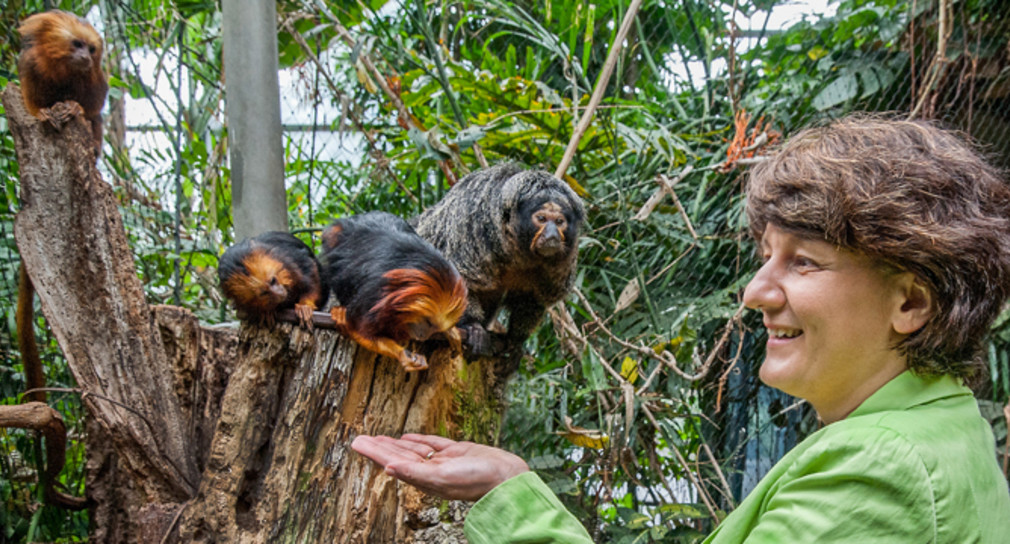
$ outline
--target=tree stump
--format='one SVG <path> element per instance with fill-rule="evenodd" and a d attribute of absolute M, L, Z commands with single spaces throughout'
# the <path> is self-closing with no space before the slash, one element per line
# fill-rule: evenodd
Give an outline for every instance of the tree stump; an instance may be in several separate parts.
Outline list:
<path fill-rule="evenodd" d="M 495 374 L 496 359 L 466 362 L 444 346 L 429 345 L 429 370 L 408 374 L 393 360 L 378 358 L 331 330 L 307 331 L 288 323 L 276 326 L 204 327 L 184 308 L 147 305 L 113 193 L 95 168 L 87 123 L 80 117 L 57 131 L 26 113 L 18 86 L 11 84 L 2 94 L 21 169 L 21 210 L 14 221 L 17 244 L 46 316 L 81 391 L 88 416 L 86 490 L 92 506 L 94 542 L 462 542 L 460 505 L 445 505 L 394 479 L 348 448 L 356 434 L 426 433 L 485 442 L 494 440 L 503 408 L 502 386 Z"/>

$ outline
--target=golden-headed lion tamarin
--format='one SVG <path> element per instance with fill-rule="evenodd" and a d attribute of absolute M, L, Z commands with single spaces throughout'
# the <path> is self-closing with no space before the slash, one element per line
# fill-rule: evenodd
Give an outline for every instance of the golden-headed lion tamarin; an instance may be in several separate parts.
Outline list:
<path fill-rule="evenodd" d="M 456 268 L 430 244 L 417 235 L 405 220 L 385 212 L 371 212 L 339 219 L 323 232 L 323 259 L 331 286 L 340 306 L 331 307 L 331 315 L 339 330 L 367 350 L 398 360 L 407 372 L 427 369 L 426 357 L 405 348 L 409 341 L 424 341 L 436 334 L 443 334 L 456 350 L 460 350 L 460 337 L 455 325 L 463 314 L 467 301 L 466 285 Z"/>
<path fill-rule="evenodd" d="M 255 320 L 267 325 L 273 325 L 278 311 L 293 308 L 302 326 L 312 329 L 312 312 L 325 306 L 330 291 L 323 275 L 323 271 L 314 254 L 309 246 L 290 233 L 278 231 L 271 231 L 242 241 L 228 248 L 219 260 L 218 272 L 221 289 L 226 297 L 233 302 L 242 319 Z"/>
<path fill-rule="evenodd" d="M 514 164 L 504 164 L 469 174 L 452 187 L 442 200 L 413 220 L 417 232 L 445 254 L 456 266 L 466 281 L 469 293 L 468 306 L 459 326 L 466 331 L 469 351 L 475 355 L 490 355 L 491 342 L 487 329 L 502 306 L 508 313 L 506 347 L 513 365 L 518 363 L 523 343 L 540 322 L 548 306 L 563 298 L 571 289 L 576 271 L 579 229 L 585 218 L 584 205 L 569 186 L 546 172 L 526 169 Z"/>
<path fill-rule="evenodd" d="M 24 101 L 29 113 L 60 128 L 72 116 L 82 112 L 91 125 L 96 156 L 100 156 L 102 140 L 102 125 L 101 112 L 108 89 L 107 78 L 101 66 L 103 43 L 99 34 L 87 21 L 73 14 L 57 9 L 27 17 L 18 29 L 22 39 L 22 49 L 18 62 L 19 77 Z"/>
<path fill-rule="evenodd" d="M 100 154 L 102 139 L 101 109 L 104 105 L 108 87 L 106 77 L 101 67 L 102 39 L 89 23 L 73 14 L 57 10 L 33 15 L 24 20 L 18 30 L 22 39 L 22 49 L 18 62 L 19 76 L 24 103 L 28 112 L 60 129 L 73 115 L 83 113 L 91 125 L 93 144 L 97 158 Z M 19 343 L 28 389 L 38 389 L 45 386 L 44 375 L 34 335 L 34 288 L 22 262 L 20 269 L 18 304 L 16 315 Z M 30 400 L 45 401 L 45 392 L 38 391 L 29 396 Z"/>

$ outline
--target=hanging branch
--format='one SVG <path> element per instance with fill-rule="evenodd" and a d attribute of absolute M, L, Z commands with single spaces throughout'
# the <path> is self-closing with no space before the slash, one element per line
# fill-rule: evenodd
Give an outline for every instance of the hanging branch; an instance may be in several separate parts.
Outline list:
<path fill-rule="evenodd" d="M 584 112 L 570 140 L 563 157 L 555 172 L 555 177 L 563 179 L 582 137 L 588 128 L 595 115 L 595 111 L 602 99 L 624 43 L 641 5 L 642 0 L 632 0 L 625 15 L 620 28 L 612 43 L 602 70 L 599 76 L 588 106 Z"/>
<path fill-rule="evenodd" d="M 60 414 L 43 402 L 29 402 L 24 404 L 0 406 L 0 428 L 17 428 L 33 430 L 41 433 L 45 439 L 46 459 L 46 468 L 41 471 L 39 480 L 43 486 L 46 502 L 69 510 L 83 510 L 89 506 L 87 499 L 64 494 L 54 488 L 57 478 L 65 463 L 66 451 L 66 427 Z"/>
<path fill-rule="evenodd" d="M 698 496 L 705 505 L 711 517 L 717 525 L 721 519 L 718 514 L 717 510 L 712 499 L 699 480 L 691 466 L 675 446 L 671 450 L 684 470 L 685 473 L 698 492 Z M 642 408 L 643 412 L 656 430 L 662 433 L 664 431 L 649 408 L 643 404 Z"/>

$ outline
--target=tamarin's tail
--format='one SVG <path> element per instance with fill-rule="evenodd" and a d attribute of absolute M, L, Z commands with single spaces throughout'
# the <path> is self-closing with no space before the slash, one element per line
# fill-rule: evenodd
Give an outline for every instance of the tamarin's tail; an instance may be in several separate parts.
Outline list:
<path fill-rule="evenodd" d="M 18 345 L 21 355 L 25 375 L 26 387 L 29 390 L 45 388 L 45 378 L 34 332 L 34 287 L 28 275 L 23 260 L 19 268 L 19 283 L 18 302 L 15 317 L 18 339 Z M 46 393 L 43 391 L 35 391 L 27 395 L 27 401 L 33 401 L 46 402 Z"/>

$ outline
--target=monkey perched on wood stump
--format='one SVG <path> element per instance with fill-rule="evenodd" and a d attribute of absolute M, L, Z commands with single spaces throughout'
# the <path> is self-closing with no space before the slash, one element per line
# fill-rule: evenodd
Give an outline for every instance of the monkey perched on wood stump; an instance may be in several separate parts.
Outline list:
<path fill-rule="evenodd" d="M 241 242 L 229 248 L 220 258 L 218 271 L 221 288 L 225 296 L 232 301 L 243 319 L 255 319 L 266 325 L 273 325 L 278 311 L 294 308 L 300 322 L 306 328 L 312 329 L 312 312 L 325 305 L 330 293 L 320 265 L 311 249 L 298 238 L 288 232 L 272 231 Z"/>
<path fill-rule="evenodd" d="M 105 102 L 108 86 L 106 76 L 101 67 L 103 49 L 102 38 L 87 21 L 73 14 L 58 10 L 28 16 L 18 29 L 22 39 L 22 49 L 17 63 L 23 100 L 29 113 L 59 130 L 72 116 L 83 113 L 91 126 L 96 159 L 101 154 L 102 134 L 101 110 Z M 22 262 L 20 267 L 18 304 L 16 314 L 19 343 L 28 389 L 39 389 L 45 387 L 44 373 L 34 335 L 34 287 Z M 44 391 L 35 391 L 29 398 L 36 401 L 45 401 Z"/>
<path fill-rule="evenodd" d="M 466 331 L 469 350 L 474 355 L 490 355 L 491 342 L 487 329 L 502 306 L 508 311 L 506 343 L 510 364 L 505 373 L 511 373 L 521 357 L 523 343 L 540 322 L 548 306 L 562 299 L 571 289 L 576 271 L 579 229 L 585 218 L 584 205 L 569 186 L 546 172 L 526 170 L 516 164 L 505 164 L 469 174 L 450 189 L 444 198 L 413 221 L 418 233 L 446 255 L 456 266 L 467 282 L 469 297 L 467 309 L 459 325 Z"/>
<path fill-rule="evenodd" d="M 367 350 L 398 360 L 407 372 L 428 368 L 424 355 L 406 349 L 405 344 L 410 341 L 423 341 L 438 333 L 444 334 L 456 350 L 460 351 L 460 337 L 455 325 L 463 314 L 467 300 L 466 285 L 455 267 L 399 217 L 385 212 L 371 212 L 339 219 L 323 232 L 324 260 L 330 284 L 340 305 L 331 308 L 331 315 L 338 329 Z"/>
<path fill-rule="evenodd" d="M 101 156 L 102 134 L 101 110 L 104 104 L 108 88 L 107 78 L 101 66 L 103 43 L 99 34 L 87 21 L 73 14 L 58 10 L 28 16 L 18 29 L 22 39 L 22 51 L 17 65 L 25 104 L 30 113 L 59 129 L 73 116 L 82 113 L 91 125 L 96 157 Z"/>

